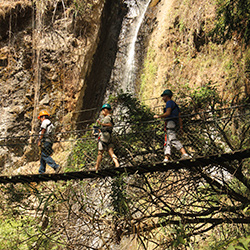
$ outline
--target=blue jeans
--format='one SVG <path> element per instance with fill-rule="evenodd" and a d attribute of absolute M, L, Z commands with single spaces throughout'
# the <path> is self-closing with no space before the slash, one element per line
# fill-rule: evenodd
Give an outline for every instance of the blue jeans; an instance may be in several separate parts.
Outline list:
<path fill-rule="evenodd" d="M 40 163 L 39 173 L 41 174 L 45 173 L 46 169 L 46 164 L 47 164 L 53 168 L 55 170 L 60 166 L 57 164 L 56 163 L 49 154 L 48 152 L 52 152 L 52 144 L 50 143 L 45 142 L 44 145 L 44 147 L 42 149 Z"/>

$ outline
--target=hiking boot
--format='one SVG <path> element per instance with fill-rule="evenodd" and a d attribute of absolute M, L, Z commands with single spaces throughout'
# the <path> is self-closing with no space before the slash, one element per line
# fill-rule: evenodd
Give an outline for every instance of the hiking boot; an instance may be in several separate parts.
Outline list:
<path fill-rule="evenodd" d="M 61 166 L 59 166 L 59 167 L 55 169 L 55 173 L 58 174 L 60 172 L 61 168 Z"/>
<path fill-rule="evenodd" d="M 193 158 L 190 156 L 191 155 L 186 154 L 182 154 L 181 158 L 179 159 L 181 160 L 185 160 Z"/>

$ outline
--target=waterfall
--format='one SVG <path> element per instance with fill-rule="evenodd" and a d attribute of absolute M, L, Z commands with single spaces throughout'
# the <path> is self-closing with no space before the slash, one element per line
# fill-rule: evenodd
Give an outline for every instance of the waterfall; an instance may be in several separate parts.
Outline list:
<path fill-rule="evenodd" d="M 149 4 L 152 0 L 128 0 L 124 2 L 128 5 L 128 12 L 123 21 L 118 43 L 118 50 L 115 63 L 114 68 L 112 72 L 109 84 L 110 86 L 106 94 L 106 98 L 109 94 L 113 94 L 120 90 L 124 92 L 135 93 L 135 87 L 134 82 L 136 74 L 136 70 L 135 57 L 136 53 L 135 49 L 139 31 Z"/>
<path fill-rule="evenodd" d="M 113 11 L 111 7 L 111 0 L 109 0 L 105 6 L 105 11 L 107 14 L 105 21 L 106 21 L 100 36 L 100 40 L 98 48 L 93 58 L 93 61 L 90 73 L 85 77 L 86 86 L 83 90 L 83 98 L 80 99 L 79 106 L 82 109 L 93 109 L 108 101 L 110 95 L 115 96 L 122 90 L 124 92 L 134 93 L 136 88 L 135 81 L 137 74 L 137 60 L 135 51 L 138 44 L 141 48 L 141 46 L 138 42 L 138 36 L 141 27 L 148 7 L 151 0 L 126 0 L 120 1 L 126 5 L 125 9 L 123 4 L 119 8 L 115 7 Z M 82 113 L 76 118 L 78 122 L 92 119 L 96 112 L 96 109 L 92 112 L 88 112 Z M 111 13 L 112 17 L 107 18 Z"/>

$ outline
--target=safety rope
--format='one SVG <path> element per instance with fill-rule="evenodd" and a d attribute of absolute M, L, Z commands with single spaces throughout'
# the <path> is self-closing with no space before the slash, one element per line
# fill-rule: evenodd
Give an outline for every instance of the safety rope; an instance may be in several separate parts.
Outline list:
<path fill-rule="evenodd" d="M 237 112 L 235 110 L 247 107 L 242 105 L 228 109 L 222 109 L 229 112 L 222 112 L 219 110 L 212 112 L 205 112 L 187 115 L 183 115 L 184 133 L 179 137 L 184 147 L 193 159 L 201 159 L 206 162 L 209 157 L 215 155 L 219 157 L 229 152 L 244 150 L 249 148 L 250 128 L 249 124 L 250 114 L 248 110 Z M 164 120 L 152 120 L 148 121 L 142 121 L 132 124 L 128 122 L 116 125 L 113 130 L 113 142 L 115 153 L 121 166 L 134 167 L 142 172 L 144 162 L 151 166 L 157 164 L 161 167 L 158 163 L 164 159 L 163 149 L 164 145 Z M 73 130 L 55 133 L 57 147 L 62 150 L 55 151 L 63 159 L 59 161 L 59 165 L 64 166 L 62 171 L 66 174 L 70 171 L 88 171 L 93 168 L 97 155 L 96 144 L 97 146 L 97 138 L 92 133 L 92 128 L 87 127 L 81 130 Z M 29 162 L 39 166 L 39 149 L 36 143 L 36 139 L 38 135 L 23 135 L 19 136 L 14 136 L 0 137 L 0 149 L 2 153 L 2 163 L 4 160 L 9 164 L 15 165 L 17 163 L 9 159 L 9 155 L 16 156 L 20 158 L 18 167 L 25 167 Z M 176 165 L 180 156 L 178 150 L 173 150 L 171 159 Z M 103 166 L 111 166 L 112 162 L 110 158 L 104 157 L 103 162 Z M 234 126 L 240 130 L 232 136 Z M 25 151 L 28 145 L 29 151 Z M 176 132 L 178 136 L 178 128 Z"/>

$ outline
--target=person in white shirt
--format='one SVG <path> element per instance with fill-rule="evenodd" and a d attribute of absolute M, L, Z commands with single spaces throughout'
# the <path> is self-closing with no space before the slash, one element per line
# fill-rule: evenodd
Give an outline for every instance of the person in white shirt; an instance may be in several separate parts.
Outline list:
<path fill-rule="evenodd" d="M 41 147 L 41 155 L 39 173 L 42 174 L 46 172 L 46 163 L 54 169 L 57 174 L 60 170 L 60 166 L 54 161 L 50 155 L 53 153 L 52 144 L 53 146 L 52 132 L 54 127 L 50 120 L 49 119 L 49 113 L 44 110 L 39 113 L 38 119 L 40 119 L 41 123 L 41 125 L 39 135 L 38 146 Z"/>

